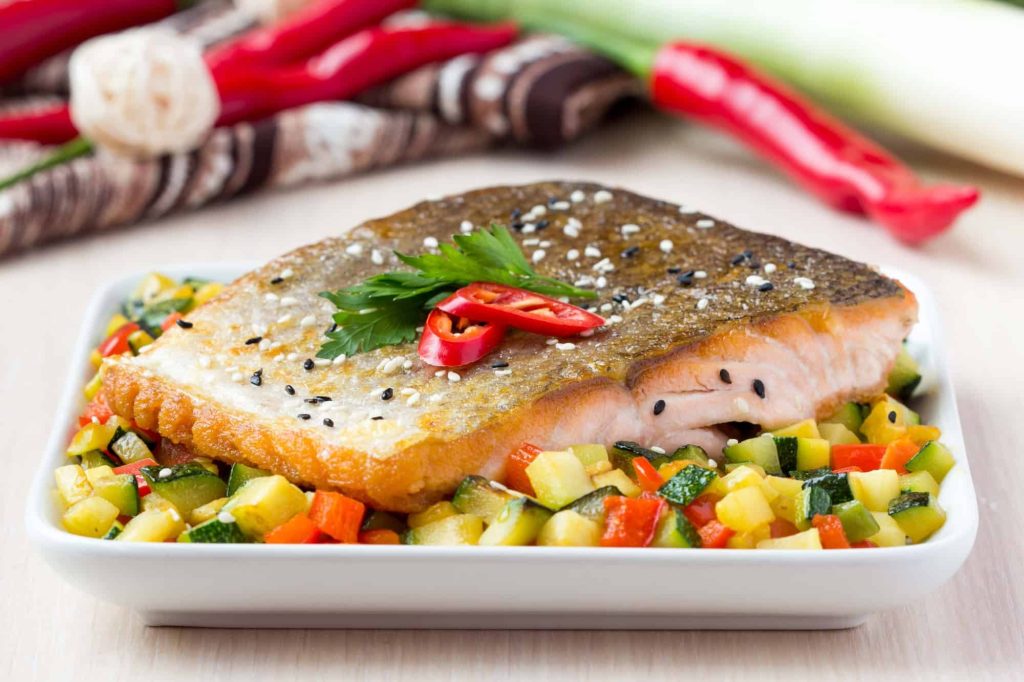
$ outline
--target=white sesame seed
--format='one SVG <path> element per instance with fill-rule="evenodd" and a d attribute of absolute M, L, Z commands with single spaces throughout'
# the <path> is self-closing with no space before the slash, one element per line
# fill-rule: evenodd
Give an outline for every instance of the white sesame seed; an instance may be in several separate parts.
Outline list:
<path fill-rule="evenodd" d="M 610 312 L 613 308 L 612 304 L 610 303 L 605 303 L 600 306 L 600 311 L 603 312 Z"/>
<path fill-rule="evenodd" d="M 275 302 L 279 300 L 279 296 L 276 294 L 271 292 L 267 292 L 264 297 L 266 301 L 271 302 Z"/>
<path fill-rule="evenodd" d="M 294 271 L 290 268 L 286 268 L 279 275 L 282 279 L 286 279 L 290 278 L 294 275 Z"/>
<path fill-rule="evenodd" d="M 767 274 L 772 274 L 777 271 L 777 266 L 773 263 L 768 263 L 764 265 L 764 272 Z"/>
<path fill-rule="evenodd" d="M 531 208 L 529 212 L 537 216 L 542 216 L 547 213 L 547 209 L 545 205 L 538 204 Z"/>
<path fill-rule="evenodd" d="M 271 345 L 271 340 L 264 338 L 259 341 L 257 346 L 260 351 L 265 352 L 270 349 Z"/>
<path fill-rule="evenodd" d="M 613 197 L 612 193 L 605 190 L 600 190 L 595 192 L 593 196 L 594 203 L 600 204 L 605 203 L 611 201 Z"/>
<path fill-rule="evenodd" d="M 606 288 L 607 284 L 607 280 L 604 276 L 600 276 L 595 280 L 594 285 L 596 289 L 602 289 Z"/>
<path fill-rule="evenodd" d="M 543 249 L 538 249 L 533 252 L 531 259 L 533 263 L 538 263 L 544 259 L 546 255 L 546 251 Z"/>
<path fill-rule="evenodd" d="M 563 210 L 561 211 L 570 210 L 571 206 L 570 202 L 562 200 L 563 201 L 556 201 L 551 205 L 552 209 L 557 210 Z"/>
<path fill-rule="evenodd" d="M 358 243 L 354 243 L 347 246 L 345 250 L 348 255 L 356 256 L 360 256 L 363 252 L 363 245 Z"/>
<path fill-rule="evenodd" d="M 578 229 L 582 229 L 583 225 L 576 217 L 571 217 L 571 216 L 567 219 L 566 224 L 574 227 Z"/>
<path fill-rule="evenodd" d="M 566 259 L 570 261 L 574 261 L 579 258 L 580 252 L 576 249 L 570 249 L 566 254 Z"/>
<path fill-rule="evenodd" d="M 574 190 L 570 195 L 570 200 L 574 203 L 580 203 L 584 201 L 586 197 L 584 192 L 581 190 Z"/>
<path fill-rule="evenodd" d="M 806 290 L 810 290 L 815 288 L 815 283 L 810 278 L 804 277 L 798 277 L 793 280 L 797 285 Z"/>
<path fill-rule="evenodd" d="M 332 365 L 339 365 L 345 362 L 347 358 L 346 354 L 341 354 L 332 360 Z"/>
<path fill-rule="evenodd" d="M 437 248 L 439 244 L 438 239 L 432 236 L 429 236 L 423 239 L 423 246 L 427 248 Z"/>
<path fill-rule="evenodd" d="M 563 343 L 556 343 L 554 347 L 558 350 L 572 350 L 576 348 L 575 344 L 571 342 L 567 342 Z"/>
<path fill-rule="evenodd" d="M 217 520 L 222 523 L 227 524 L 235 523 L 235 518 L 230 512 L 226 511 L 220 511 L 217 515 Z"/>
<path fill-rule="evenodd" d="M 679 213 L 684 214 L 692 214 L 697 212 L 695 208 L 685 205 L 680 205 L 678 209 Z"/>
<path fill-rule="evenodd" d="M 316 319 L 314 315 L 308 315 L 300 320 L 300 327 L 308 327 L 312 326 L 316 323 Z"/>
<path fill-rule="evenodd" d="M 587 288 L 593 286 L 595 281 L 593 277 L 589 275 L 584 275 L 578 279 L 574 282 L 574 286 L 581 288 Z"/>
<path fill-rule="evenodd" d="M 294 352 L 291 352 L 287 354 L 286 359 L 290 361 L 294 360 L 298 358 L 298 354 Z"/>
<path fill-rule="evenodd" d="M 701 298 L 698 302 L 696 306 L 698 310 L 703 310 L 707 308 L 709 302 L 707 298 Z"/>
<path fill-rule="evenodd" d="M 768 282 L 764 278 L 758 275 L 750 275 L 746 278 L 745 283 L 750 286 L 760 286 Z"/>
<path fill-rule="evenodd" d="M 694 272 L 694 278 L 698 279 L 702 279 L 707 278 L 707 272 L 702 270 L 699 270 Z"/>
<path fill-rule="evenodd" d="M 597 258 L 601 257 L 601 251 L 597 247 L 591 246 L 587 246 L 584 250 L 584 256 L 591 258 Z"/>
<path fill-rule="evenodd" d="M 419 392 L 415 392 L 407 398 L 406 403 L 408 406 L 412 406 L 416 405 L 419 401 L 421 396 Z"/>
<path fill-rule="evenodd" d="M 651 446 L 650 449 L 655 452 L 659 454 L 664 454 L 666 453 L 665 449 L 659 446 Z"/>
<path fill-rule="evenodd" d="M 541 241 L 537 238 L 531 238 L 523 240 L 522 244 L 524 247 L 537 246 Z"/>
<path fill-rule="evenodd" d="M 738 411 L 742 414 L 748 414 L 750 410 L 748 402 L 743 398 L 736 398 L 734 401 L 734 405 Z"/>
<path fill-rule="evenodd" d="M 447 371 L 447 378 L 449 382 L 454 383 L 461 381 L 461 375 L 456 372 L 452 371 Z"/>
<path fill-rule="evenodd" d="M 299 302 L 297 298 L 290 296 L 285 296 L 280 299 L 280 306 L 293 306 L 298 304 Z"/>
<path fill-rule="evenodd" d="M 231 381 L 236 382 L 240 382 L 244 378 L 242 373 L 240 372 L 234 372 L 230 377 Z"/>
<path fill-rule="evenodd" d="M 413 366 L 413 361 L 407 359 L 403 361 L 402 366 L 403 369 L 411 369 Z"/>
<path fill-rule="evenodd" d="M 319 367 L 323 367 L 330 366 L 332 362 L 331 360 L 322 358 L 313 358 L 314 366 Z"/>
<path fill-rule="evenodd" d="M 587 329 L 581 332 L 580 332 L 579 336 L 584 338 L 588 338 L 594 335 L 595 331 L 592 327 L 591 329 Z"/>
<path fill-rule="evenodd" d="M 609 258 L 606 257 L 596 263 L 591 267 L 598 272 L 609 272 L 614 271 L 615 267 L 611 262 Z"/>
<path fill-rule="evenodd" d="M 659 244 L 659 249 L 666 254 L 672 252 L 674 245 L 672 241 L 668 239 L 663 239 Z"/>
<path fill-rule="evenodd" d="M 417 392 L 416 389 L 409 387 L 404 387 L 399 390 L 400 395 L 407 396 L 411 395 Z"/>
<path fill-rule="evenodd" d="M 633 309 L 649 302 L 649 299 L 645 297 L 641 297 L 630 304 L 630 309 Z"/>
<path fill-rule="evenodd" d="M 737 445 L 739 441 L 738 440 L 734 438 L 730 438 L 729 440 L 728 438 L 726 445 L 731 447 Z"/>
<path fill-rule="evenodd" d="M 382 252 L 378 249 L 373 249 L 371 252 L 371 262 L 376 265 L 382 265 L 384 262 L 384 257 Z"/>
<path fill-rule="evenodd" d="M 474 224 L 469 220 L 465 220 L 460 223 L 460 231 L 465 234 L 472 232 L 474 228 Z"/>
<path fill-rule="evenodd" d="M 571 238 L 575 238 L 579 236 L 579 228 L 568 224 L 563 227 L 563 233 L 567 236 Z"/>
<path fill-rule="evenodd" d="M 666 300 L 666 296 L 661 294 L 655 294 L 652 296 L 652 300 L 655 306 L 661 306 L 664 302 Z"/>
<path fill-rule="evenodd" d="M 500 377 L 504 377 L 509 376 L 513 373 L 511 369 L 499 369 L 494 371 L 494 375 Z"/>
<path fill-rule="evenodd" d="M 170 477 L 174 473 L 171 469 L 166 467 L 161 469 L 158 473 L 158 478 L 163 479 Z"/>
<path fill-rule="evenodd" d="M 435 377 L 438 378 L 444 377 L 446 375 L 446 371 L 444 370 L 437 370 L 434 374 Z"/>
<path fill-rule="evenodd" d="M 549 338 L 544 342 L 548 345 L 554 345 L 559 342 L 557 338 Z"/>
<path fill-rule="evenodd" d="M 614 314 L 607 318 L 607 324 L 616 324 L 622 322 L 623 318 L 616 314 Z"/>
<path fill-rule="evenodd" d="M 620 229 L 622 234 L 626 235 L 638 233 L 640 230 L 640 226 L 631 223 L 622 225 Z"/>
<path fill-rule="evenodd" d="M 294 317 L 290 314 L 285 314 L 276 320 L 277 325 L 285 325 L 291 322 Z"/>
<path fill-rule="evenodd" d="M 524 234 L 533 234 L 536 230 L 536 225 L 533 223 L 525 223 L 520 231 Z"/>
<path fill-rule="evenodd" d="M 703 218 L 696 221 L 695 226 L 700 229 L 707 229 L 711 228 L 715 226 L 715 221 L 707 218 Z"/>

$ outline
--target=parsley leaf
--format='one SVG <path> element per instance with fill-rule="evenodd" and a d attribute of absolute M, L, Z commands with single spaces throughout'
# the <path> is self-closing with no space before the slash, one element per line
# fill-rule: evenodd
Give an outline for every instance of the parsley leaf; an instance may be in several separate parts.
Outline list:
<path fill-rule="evenodd" d="M 490 229 L 452 237 L 454 244 L 441 244 L 438 253 L 427 253 L 414 256 L 396 252 L 396 256 L 415 271 L 393 271 L 372 276 L 361 283 L 335 292 L 322 292 L 321 296 L 332 302 L 338 309 L 333 318 L 338 328 L 327 334 L 328 339 L 319 350 L 318 357 L 332 359 L 342 354 L 352 355 L 382 347 L 414 341 L 417 335 L 416 328 L 422 325 L 430 309 L 457 288 L 476 282 L 489 282 L 516 287 L 555 297 L 596 298 L 596 293 L 536 273 L 507 229 L 494 224 Z"/>

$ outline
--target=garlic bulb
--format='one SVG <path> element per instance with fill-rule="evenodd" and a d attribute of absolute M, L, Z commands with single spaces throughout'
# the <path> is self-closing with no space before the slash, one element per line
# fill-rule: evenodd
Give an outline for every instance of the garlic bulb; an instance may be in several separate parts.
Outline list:
<path fill-rule="evenodd" d="M 148 157 L 194 149 L 213 128 L 220 111 L 218 91 L 203 59 L 200 47 L 194 41 L 164 29 L 142 28 L 104 36 L 86 42 L 73 52 L 70 63 L 71 117 L 79 131 L 102 149 L 133 157 Z"/>
<path fill-rule="evenodd" d="M 310 4 L 314 0 L 235 0 L 234 4 L 240 9 L 256 17 L 261 23 L 269 24 L 280 20 Z"/>

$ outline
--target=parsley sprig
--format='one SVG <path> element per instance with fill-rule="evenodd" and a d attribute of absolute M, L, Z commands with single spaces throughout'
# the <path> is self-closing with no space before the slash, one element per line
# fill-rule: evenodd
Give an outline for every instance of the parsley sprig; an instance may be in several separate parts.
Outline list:
<path fill-rule="evenodd" d="M 396 256 L 414 270 L 388 272 L 373 276 L 356 285 L 337 291 L 320 293 L 339 309 L 333 317 L 338 329 L 327 333 L 327 339 L 318 352 L 317 357 L 331 359 L 343 354 L 350 356 L 385 346 L 412 342 L 431 308 L 456 289 L 474 282 L 491 282 L 520 288 L 555 297 L 596 298 L 596 293 L 536 273 L 507 229 L 493 224 L 490 228 L 452 237 L 453 244 L 440 244 L 438 253 L 426 253 L 415 256 L 395 252 Z"/>

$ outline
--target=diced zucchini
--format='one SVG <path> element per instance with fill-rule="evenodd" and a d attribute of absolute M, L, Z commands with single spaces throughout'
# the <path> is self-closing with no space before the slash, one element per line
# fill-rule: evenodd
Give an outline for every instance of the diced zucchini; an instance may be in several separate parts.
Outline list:
<path fill-rule="evenodd" d="M 756 549 L 772 549 L 791 550 L 795 549 L 814 550 L 819 550 L 823 549 L 817 528 L 812 528 L 793 535 L 777 538 L 763 540 L 757 543 Z"/>
<path fill-rule="evenodd" d="M 831 445 L 827 440 L 820 438 L 797 438 L 796 471 L 810 471 L 822 468 L 828 468 L 830 464 Z"/>
<path fill-rule="evenodd" d="M 103 535 L 102 539 L 107 540 L 112 540 L 116 538 L 124 529 L 124 525 L 119 521 L 115 520 L 108 531 L 105 535 Z"/>
<path fill-rule="evenodd" d="M 142 467 L 140 471 L 148 481 L 152 490 L 171 502 L 181 514 L 187 516 L 196 508 L 226 495 L 226 486 L 220 478 L 201 465 L 189 462 L 170 467 L 152 466 Z"/>
<path fill-rule="evenodd" d="M 458 515 L 460 513 L 450 501 L 441 501 L 429 506 L 421 512 L 410 514 L 407 518 L 407 523 L 409 527 L 414 529 L 423 526 L 431 524 L 449 517 Z"/>
<path fill-rule="evenodd" d="M 666 548 L 701 548 L 700 534 L 679 508 L 670 507 L 667 513 L 664 513 L 658 524 L 651 546 Z"/>
<path fill-rule="evenodd" d="M 888 513 L 898 524 L 904 533 L 915 543 L 921 542 L 929 537 L 945 523 L 946 515 L 935 497 L 927 493 L 910 492 L 902 495 L 892 501 L 889 506 Z"/>
<path fill-rule="evenodd" d="M 880 528 L 878 532 L 866 539 L 880 547 L 890 547 L 905 546 L 907 538 L 903 530 L 896 521 L 885 512 L 872 512 L 870 513 Z"/>
<path fill-rule="evenodd" d="M 85 473 L 81 466 L 72 464 L 59 467 L 54 472 L 57 490 L 65 506 L 70 506 L 91 496 L 92 490 Z"/>
<path fill-rule="evenodd" d="M 144 330 L 140 329 L 132 333 L 127 337 L 126 341 L 133 355 L 138 355 L 141 348 L 154 342 L 154 338 Z"/>
<path fill-rule="evenodd" d="M 689 504 L 705 490 L 717 477 L 717 473 L 696 465 L 688 465 L 660 487 L 657 493 L 674 504 L 685 506 Z"/>
<path fill-rule="evenodd" d="M 197 456 L 187 461 L 193 464 L 200 466 L 219 477 L 220 475 L 220 471 L 216 463 L 208 457 Z"/>
<path fill-rule="evenodd" d="M 306 512 L 307 504 L 306 496 L 299 488 L 287 481 L 283 476 L 274 475 L 250 480 L 230 498 L 222 510 L 231 513 L 239 527 L 248 537 L 258 539 L 281 524 L 298 514 Z M 223 496 L 223 488 L 219 496 Z"/>
<path fill-rule="evenodd" d="M 540 453 L 526 468 L 527 475 L 540 503 L 551 509 L 560 509 L 567 504 L 592 491 L 595 487 L 583 464 L 576 456 L 564 451 L 546 451 Z"/>
<path fill-rule="evenodd" d="M 467 476 L 461 483 L 454 494 L 452 504 L 458 513 L 468 513 L 477 515 L 487 523 L 491 523 L 509 501 L 517 497 L 503 487 L 498 486 L 487 479 L 479 476 Z"/>
<path fill-rule="evenodd" d="M 811 478 L 805 479 L 803 483 L 804 488 L 816 486 L 825 490 L 829 495 L 832 504 L 841 504 L 849 501 L 853 499 L 853 494 L 849 482 L 847 473 L 834 473 L 830 472 L 822 475 Z"/>
<path fill-rule="evenodd" d="M 403 537 L 403 543 L 413 545 L 476 545 L 483 532 L 483 521 L 477 516 L 470 514 L 458 514 L 409 530 Z"/>
<path fill-rule="evenodd" d="M 780 467 L 783 474 L 797 469 L 798 438 L 794 436 L 776 436 L 774 439 Z"/>
<path fill-rule="evenodd" d="M 107 500 L 97 496 L 83 498 L 71 505 L 62 516 L 62 522 L 65 529 L 74 534 L 94 538 L 101 538 L 108 532 L 120 513 L 117 507 Z"/>
<path fill-rule="evenodd" d="M 152 492 L 141 498 L 140 505 L 142 511 L 161 510 L 174 512 L 180 514 L 175 505 L 168 500 L 164 498 L 157 493 Z"/>
<path fill-rule="evenodd" d="M 543 526 L 552 517 L 552 512 L 527 498 L 521 497 L 507 502 L 502 509 L 479 538 L 478 544 L 493 546 L 511 546 L 528 545 L 535 541 Z"/>
<path fill-rule="evenodd" d="M 96 450 L 103 450 L 107 448 L 117 428 L 116 424 L 99 424 L 90 422 L 78 431 L 72 439 L 66 451 L 69 457 L 80 456 L 88 452 Z"/>
<path fill-rule="evenodd" d="M 100 496 L 118 507 L 121 515 L 134 516 L 139 513 L 140 503 L 137 481 L 133 474 L 114 474 L 109 467 L 96 467 L 86 472 L 95 495 Z"/>
<path fill-rule="evenodd" d="M 867 539 L 875 535 L 881 530 L 878 523 L 873 515 L 864 504 L 857 500 L 852 500 L 841 504 L 833 505 L 832 513 L 838 517 L 843 526 L 844 532 L 848 540 L 852 543 Z"/>
<path fill-rule="evenodd" d="M 728 494 L 716 504 L 715 511 L 719 521 L 737 532 L 749 532 L 760 526 L 770 524 L 775 518 L 768 501 L 759 487 L 744 487 Z"/>
<path fill-rule="evenodd" d="M 378 510 L 368 510 L 361 527 L 362 531 L 371 530 L 379 530 L 383 529 L 395 531 L 400 534 L 404 533 L 408 528 L 406 522 L 394 514 Z"/>
<path fill-rule="evenodd" d="M 757 464 L 766 472 L 770 474 L 778 474 L 782 472 L 779 455 L 776 445 L 776 440 L 769 435 L 747 439 L 727 447 L 723 451 L 725 457 L 728 462 L 739 463 L 751 462 Z"/>
<path fill-rule="evenodd" d="M 595 546 L 599 545 L 602 532 L 601 526 L 594 521 L 570 509 L 564 509 L 554 514 L 544 525 L 537 538 L 537 546 L 564 546 L 568 547 L 585 546 Z"/>
<path fill-rule="evenodd" d="M 617 486 L 610 485 L 601 487 L 568 504 L 563 510 L 573 511 L 590 520 L 600 524 L 604 524 L 605 514 L 604 498 L 611 496 L 619 496 L 624 494 Z"/>
<path fill-rule="evenodd" d="M 887 512 L 891 500 L 899 496 L 900 492 L 899 483 L 899 477 L 895 470 L 887 469 L 879 469 L 874 471 L 864 472 L 849 472 L 848 477 L 851 490 L 855 499 L 859 500 L 870 510 L 874 512 Z"/>
<path fill-rule="evenodd" d="M 185 530 L 185 525 L 179 513 L 172 509 L 152 509 L 141 513 L 129 521 L 122 532 L 116 539 L 117 541 L 134 542 L 162 542 L 175 538 Z"/>
<path fill-rule="evenodd" d="M 615 494 L 619 494 L 629 497 L 638 497 L 642 491 L 636 483 L 632 481 L 626 473 L 620 469 L 612 469 L 612 470 L 593 476 L 592 481 L 595 487 L 599 488 L 608 487 L 613 487 L 619 491 Z"/>
<path fill-rule="evenodd" d="M 269 476 L 270 472 L 243 464 L 237 462 L 232 464 L 228 478 L 226 493 L 228 497 L 232 496 L 238 490 L 248 481 L 256 478 Z"/>
<path fill-rule="evenodd" d="M 822 437 L 828 441 L 830 445 L 845 444 L 857 444 L 861 442 L 859 437 L 842 424 L 834 423 L 824 423 L 819 425 L 819 430 Z"/>
<path fill-rule="evenodd" d="M 907 462 L 906 469 L 911 472 L 920 471 L 928 471 L 937 483 L 941 483 L 955 463 L 952 453 L 942 444 L 936 441 L 928 441 L 916 455 Z"/>
<path fill-rule="evenodd" d="M 823 423 L 841 424 L 854 434 L 860 433 L 861 426 L 864 420 L 864 409 L 860 404 L 853 402 L 848 402 L 842 406 L 838 411 L 831 416 L 823 421 Z M 819 431 L 821 426 L 819 423 Z"/>
<path fill-rule="evenodd" d="M 726 543 L 726 547 L 732 549 L 754 549 L 760 541 L 772 538 L 769 525 L 762 525 L 750 531 L 738 533 L 736 533 L 729 538 Z"/>
<path fill-rule="evenodd" d="M 818 514 L 826 515 L 830 513 L 832 505 L 828 492 L 820 487 L 808 487 L 802 489 L 795 499 L 794 525 L 800 530 L 805 530 L 811 527 L 811 522 L 814 516 Z"/>
<path fill-rule="evenodd" d="M 889 375 L 886 393 L 902 401 L 909 400 L 922 379 L 917 363 L 904 346 L 901 350 Z"/>
<path fill-rule="evenodd" d="M 912 492 L 923 493 L 927 493 L 937 497 L 939 493 L 940 489 L 939 485 L 928 471 L 923 470 L 906 474 L 899 477 L 899 485 L 901 493 Z"/>
<path fill-rule="evenodd" d="M 178 535 L 178 542 L 191 543 L 242 543 L 248 540 L 235 522 L 225 523 L 214 517 Z"/>
<path fill-rule="evenodd" d="M 570 446 L 568 451 L 580 460 L 583 465 L 586 468 L 606 462 L 610 462 L 607 450 L 603 444 L 582 444 Z"/>
<path fill-rule="evenodd" d="M 149 448 L 141 438 L 135 433 L 131 431 L 121 431 L 119 428 L 119 433 L 113 437 L 115 438 L 108 447 L 125 463 L 130 463 L 144 459 L 152 459 L 153 455 Z"/>
<path fill-rule="evenodd" d="M 190 525 L 197 526 L 215 517 L 223 508 L 230 499 L 226 497 L 222 497 L 197 507 L 192 510 L 188 518 Z"/>
<path fill-rule="evenodd" d="M 709 464 L 710 459 L 705 451 L 702 447 L 691 444 L 677 448 L 671 455 L 672 461 L 687 460 L 705 464 Z"/>
<path fill-rule="evenodd" d="M 818 427 L 814 419 L 806 419 L 784 428 L 775 430 L 771 432 L 775 437 L 790 437 L 813 438 L 821 438 Z"/>
<path fill-rule="evenodd" d="M 91 450 L 81 455 L 81 466 L 87 470 L 97 467 L 104 466 L 111 467 L 119 465 L 111 457 L 101 450 Z"/>
<path fill-rule="evenodd" d="M 626 472 L 632 480 L 636 478 L 631 461 L 636 457 L 645 457 L 656 469 L 667 463 L 683 459 L 693 459 L 697 461 L 707 461 L 706 453 L 696 446 L 685 446 L 677 449 L 671 453 L 663 453 L 641 446 L 633 441 L 620 441 L 615 443 L 610 453 L 611 462 L 617 468 Z"/>
<path fill-rule="evenodd" d="M 760 466 L 752 462 L 734 463 L 730 462 L 723 465 L 728 474 L 739 469 L 748 469 L 756 473 L 760 477 L 764 478 L 769 474 Z"/>
<path fill-rule="evenodd" d="M 768 476 L 765 480 L 778 494 L 774 499 L 770 500 L 770 505 L 776 517 L 787 521 L 795 525 L 796 517 L 796 499 L 802 489 L 802 482 L 791 478 Z"/>

